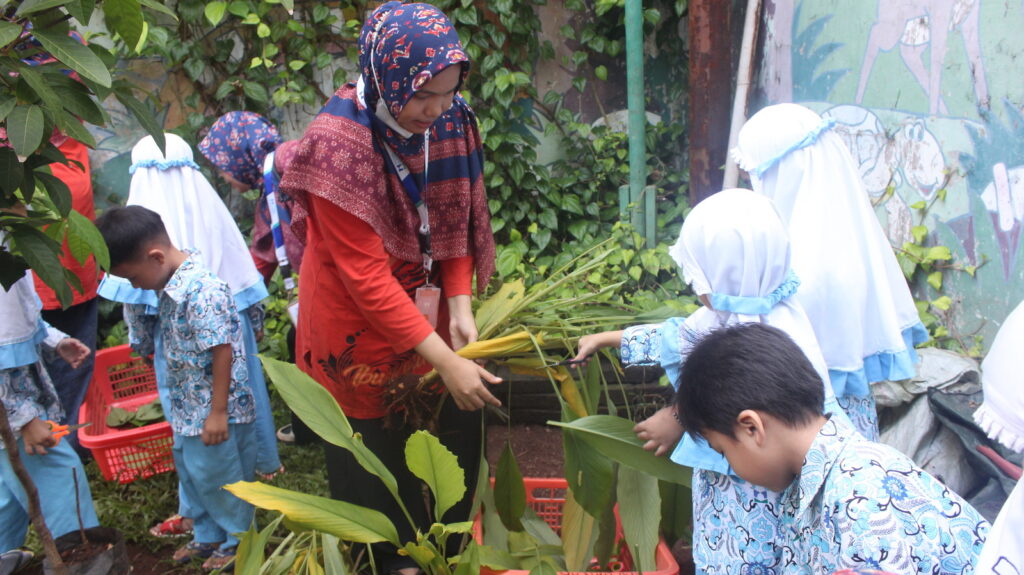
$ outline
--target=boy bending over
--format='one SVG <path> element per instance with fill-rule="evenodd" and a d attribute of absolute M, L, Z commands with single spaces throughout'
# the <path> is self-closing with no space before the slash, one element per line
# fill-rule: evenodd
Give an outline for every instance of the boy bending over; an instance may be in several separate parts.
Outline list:
<path fill-rule="evenodd" d="M 898 451 L 863 438 L 849 423 L 823 415 L 823 386 L 819 376 L 796 344 L 782 331 L 763 324 L 745 323 L 711 332 L 695 345 L 681 370 L 676 401 L 679 418 L 687 432 L 705 438 L 714 449 L 724 455 L 737 475 L 749 482 L 783 493 L 780 516 L 784 572 L 826 574 L 845 568 L 871 568 L 903 574 L 971 574 L 990 526 L 970 505 Z"/>
<path fill-rule="evenodd" d="M 222 568 L 232 561 L 239 540 L 232 534 L 247 531 L 253 519 L 254 507 L 221 488 L 225 485 L 242 480 L 253 481 L 257 448 L 253 426 L 255 411 L 243 349 L 241 326 L 230 287 L 197 261 L 199 255 L 177 249 L 171 242 L 159 214 L 140 206 L 108 209 L 96 222 L 109 248 L 111 273 L 129 280 L 134 287 L 159 291 L 158 315 L 151 317 L 158 337 L 162 337 L 167 366 L 170 420 L 174 434 L 173 452 L 180 483 L 193 503 L 194 540 L 176 552 L 173 560 L 186 563 L 194 557 L 209 557 L 203 567 L 207 569 Z"/>

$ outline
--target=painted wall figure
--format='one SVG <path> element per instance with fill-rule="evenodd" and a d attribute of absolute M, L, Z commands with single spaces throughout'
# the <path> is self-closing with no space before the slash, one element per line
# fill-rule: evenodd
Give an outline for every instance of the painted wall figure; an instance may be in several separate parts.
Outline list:
<path fill-rule="evenodd" d="M 862 101 L 879 51 L 889 51 L 898 45 L 903 61 L 928 97 L 930 115 L 949 113 L 943 98 L 941 82 L 950 34 L 955 28 L 960 30 L 969 59 L 978 105 L 987 108 L 990 102 L 981 49 L 979 27 L 980 0 L 879 0 L 877 20 L 870 30 L 855 101 L 859 105 Z M 927 53 L 929 63 L 927 69 L 924 58 Z"/>

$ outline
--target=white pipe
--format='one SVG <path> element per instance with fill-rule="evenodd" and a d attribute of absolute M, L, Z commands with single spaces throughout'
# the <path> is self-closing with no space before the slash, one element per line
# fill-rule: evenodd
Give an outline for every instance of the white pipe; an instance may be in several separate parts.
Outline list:
<path fill-rule="evenodd" d="M 761 0 L 748 0 L 746 12 L 740 58 L 738 67 L 736 93 L 733 104 L 730 132 L 723 184 L 723 189 L 733 188 L 737 186 L 738 180 L 738 168 L 730 153 L 738 144 L 738 134 L 746 120 L 746 105 L 753 74 L 752 61 L 755 48 L 755 39 L 760 18 Z"/>

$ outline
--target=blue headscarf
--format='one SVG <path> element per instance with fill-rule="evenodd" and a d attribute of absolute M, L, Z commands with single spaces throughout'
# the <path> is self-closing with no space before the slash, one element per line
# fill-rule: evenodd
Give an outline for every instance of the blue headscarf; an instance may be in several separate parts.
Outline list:
<path fill-rule="evenodd" d="M 277 148 L 281 141 L 278 131 L 269 121 L 262 116 L 253 112 L 233 111 L 225 114 L 217 119 L 198 147 L 201 153 L 217 168 L 229 174 L 241 183 L 255 189 L 260 187 L 263 177 L 263 167 L 266 156 Z"/>

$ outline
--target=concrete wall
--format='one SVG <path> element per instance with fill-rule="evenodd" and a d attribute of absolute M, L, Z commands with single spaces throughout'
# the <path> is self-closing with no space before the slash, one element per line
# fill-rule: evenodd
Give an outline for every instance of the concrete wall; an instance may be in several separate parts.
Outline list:
<path fill-rule="evenodd" d="M 980 330 L 988 343 L 1003 319 L 1024 297 L 1024 250 L 1020 250 L 1024 203 L 1024 83 L 1020 58 L 1024 57 L 1024 1 L 1011 0 L 768 0 L 762 27 L 764 42 L 760 72 L 761 104 L 788 101 L 799 102 L 836 119 L 858 163 L 883 225 L 894 245 L 901 245 L 922 217 L 908 206 L 935 198 L 939 189 L 947 189 L 946 201 L 936 201 L 924 220 L 937 242 L 950 247 L 959 263 L 981 265 L 975 278 L 956 272 L 946 274 L 945 292 L 955 299 L 954 324 L 963 336 Z"/>

